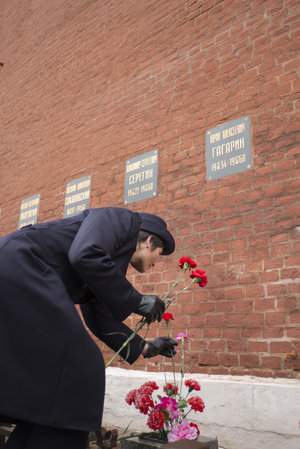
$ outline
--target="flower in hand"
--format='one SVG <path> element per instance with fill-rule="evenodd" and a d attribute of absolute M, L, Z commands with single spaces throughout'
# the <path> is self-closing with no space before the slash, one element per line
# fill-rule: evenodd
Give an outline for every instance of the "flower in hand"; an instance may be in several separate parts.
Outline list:
<path fill-rule="evenodd" d="M 180 342 L 186 342 L 188 341 L 188 337 L 187 334 L 183 333 L 179 333 L 176 337 L 177 341 Z"/>
<path fill-rule="evenodd" d="M 177 341 L 169 337 L 158 337 L 151 341 L 147 341 L 148 348 L 144 355 L 144 358 L 150 358 L 155 356 L 160 355 L 167 357 L 171 357 L 176 354 L 175 348 L 173 347 L 178 345 Z"/>
<path fill-rule="evenodd" d="M 191 259 L 192 258 L 186 257 L 181 257 L 179 261 L 179 267 L 185 271 L 188 269 L 193 268 L 195 268 L 197 265 L 198 264 Z"/>
<path fill-rule="evenodd" d="M 164 321 L 174 320 L 174 318 L 172 314 L 172 313 L 167 312 L 165 313 L 164 313 L 162 317 Z"/>
<path fill-rule="evenodd" d="M 205 287 L 205 286 L 207 283 L 207 279 L 206 272 L 202 270 L 196 269 L 198 270 L 193 271 L 190 277 L 192 279 L 199 284 L 200 287 Z"/>

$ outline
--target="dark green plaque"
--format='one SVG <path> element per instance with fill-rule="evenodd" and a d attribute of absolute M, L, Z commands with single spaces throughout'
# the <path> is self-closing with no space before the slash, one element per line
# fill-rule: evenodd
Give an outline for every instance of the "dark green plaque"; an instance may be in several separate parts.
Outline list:
<path fill-rule="evenodd" d="M 157 149 L 133 158 L 127 161 L 125 175 L 125 185 L 124 204 L 127 204 L 139 201 L 145 199 L 151 198 L 157 195 L 157 184 L 158 162 L 158 149 Z"/>
<path fill-rule="evenodd" d="M 38 194 L 31 197 L 22 200 L 20 211 L 18 229 L 25 226 L 36 223 L 38 219 L 38 212 L 39 208 L 40 194 Z"/>
<path fill-rule="evenodd" d="M 91 175 L 89 175 L 69 182 L 66 187 L 66 192 L 64 212 L 64 218 L 66 218 L 80 213 L 89 207 L 89 203 L 91 182 Z"/>
<path fill-rule="evenodd" d="M 252 168 L 251 136 L 250 131 L 250 121 L 249 116 L 245 116 L 211 129 L 206 132 L 206 160 L 207 180 L 209 181 L 245 171 Z"/>

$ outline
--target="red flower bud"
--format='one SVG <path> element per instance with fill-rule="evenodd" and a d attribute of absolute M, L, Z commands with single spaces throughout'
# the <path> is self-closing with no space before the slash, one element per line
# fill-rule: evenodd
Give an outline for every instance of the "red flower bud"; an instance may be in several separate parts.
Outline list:
<path fill-rule="evenodd" d="M 174 318 L 172 314 L 173 313 L 169 313 L 168 312 L 164 313 L 162 317 L 164 321 L 173 320 L 174 320 Z"/>

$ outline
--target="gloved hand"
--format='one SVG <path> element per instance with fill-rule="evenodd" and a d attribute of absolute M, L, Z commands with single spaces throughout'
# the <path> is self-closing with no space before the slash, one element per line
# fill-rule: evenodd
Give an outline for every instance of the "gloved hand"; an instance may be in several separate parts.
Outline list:
<path fill-rule="evenodd" d="M 155 356 L 160 355 L 168 357 L 171 357 L 176 354 L 175 348 L 173 347 L 178 345 L 177 341 L 171 338 L 167 337 L 159 337 L 151 341 L 147 341 L 148 349 L 144 355 L 144 358 L 150 358 Z"/>
<path fill-rule="evenodd" d="M 165 310 L 165 304 L 161 299 L 154 295 L 143 295 L 142 298 L 141 302 L 137 309 L 134 312 L 145 317 L 147 322 L 150 324 L 156 320 L 160 322 L 162 318 L 162 316 Z"/>

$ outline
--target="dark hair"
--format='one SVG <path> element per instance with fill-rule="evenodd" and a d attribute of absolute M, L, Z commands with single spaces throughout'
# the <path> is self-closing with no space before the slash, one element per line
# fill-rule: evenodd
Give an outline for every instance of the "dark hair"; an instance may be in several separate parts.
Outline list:
<path fill-rule="evenodd" d="M 164 248 L 164 242 L 161 238 L 156 235 L 146 231 L 140 230 L 139 232 L 138 239 L 137 243 L 140 243 L 146 240 L 149 236 L 151 237 L 150 242 L 151 240 L 151 251 L 154 251 L 157 247 L 165 249 Z"/>

